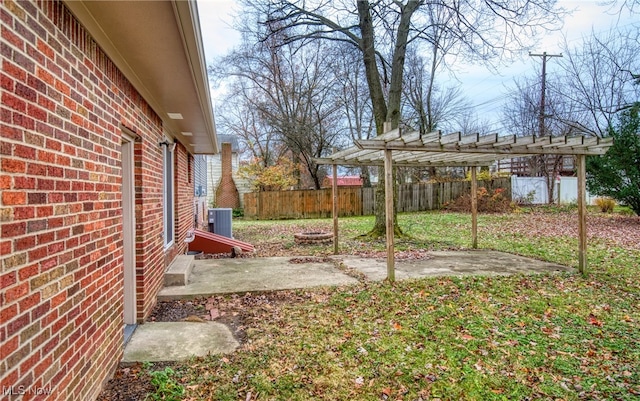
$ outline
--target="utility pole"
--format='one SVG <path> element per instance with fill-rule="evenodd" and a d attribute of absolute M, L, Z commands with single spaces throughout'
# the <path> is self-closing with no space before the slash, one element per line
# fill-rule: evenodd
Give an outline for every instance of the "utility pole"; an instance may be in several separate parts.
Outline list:
<path fill-rule="evenodd" d="M 555 57 L 562 57 L 562 54 L 548 54 L 544 52 L 541 54 L 528 53 L 530 57 L 542 57 L 542 69 L 541 92 L 540 100 L 539 125 L 539 130 L 538 137 L 545 137 L 545 103 L 546 81 L 546 63 L 548 58 Z M 547 158 L 543 155 L 539 155 L 533 160 L 535 160 L 532 173 L 532 176 L 537 176 L 541 172 L 546 178 L 547 187 L 549 198 L 549 203 L 553 203 L 553 197 L 555 181 L 555 169 L 550 175 L 548 172 Z"/>
<path fill-rule="evenodd" d="M 542 69 L 541 92 L 540 102 L 539 125 L 539 131 L 538 136 L 541 137 L 546 136 L 544 135 L 545 127 L 544 123 L 545 115 L 545 103 L 546 81 L 546 63 L 548 58 L 555 57 L 562 57 L 562 54 L 547 54 L 547 52 L 543 52 L 542 54 L 529 53 L 529 56 L 534 57 L 542 57 Z"/>

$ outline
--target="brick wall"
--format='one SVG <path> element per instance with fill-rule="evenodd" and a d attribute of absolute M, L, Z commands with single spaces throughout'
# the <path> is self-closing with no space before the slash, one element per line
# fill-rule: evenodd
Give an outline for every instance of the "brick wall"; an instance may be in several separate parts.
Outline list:
<path fill-rule="evenodd" d="M 157 144 L 165 138 L 162 121 L 77 22 L 60 1 L 34 2 L 2 1 L 0 7 L 2 69 L 0 73 L 1 96 L 0 173 L 0 339 L 2 350 L 0 365 L 1 399 L 91 400 L 96 397 L 104 380 L 110 376 L 122 356 L 123 290 L 121 163 L 122 126 L 138 136 L 135 146 L 136 283 L 138 320 L 142 320 L 152 310 L 165 267 L 175 254 L 185 251 L 184 235 L 192 223 L 193 180 L 188 179 L 186 166 L 189 155 L 181 144 L 176 148 L 176 238 L 174 247 L 165 251 L 163 241 L 162 150 Z M 22 396 L 10 396 L 6 391 L 20 387 L 35 391 Z M 45 394 L 36 398 L 35 390 Z"/>
<path fill-rule="evenodd" d="M 231 143 L 226 142 L 221 144 L 221 177 L 220 182 L 216 190 L 216 206 L 223 208 L 240 208 L 240 203 L 239 194 L 232 175 L 232 148 Z"/>
<path fill-rule="evenodd" d="M 178 144 L 175 153 L 175 202 L 176 206 L 175 221 L 176 243 L 174 247 L 167 254 L 167 264 L 180 253 L 185 253 L 187 250 L 187 245 L 184 241 L 187 235 L 188 230 L 195 228 L 195 222 L 194 217 L 195 213 L 194 196 L 194 176 L 193 169 L 189 170 L 187 167 L 189 158 L 193 164 L 193 156 L 188 153 L 186 149 L 182 144 Z"/>

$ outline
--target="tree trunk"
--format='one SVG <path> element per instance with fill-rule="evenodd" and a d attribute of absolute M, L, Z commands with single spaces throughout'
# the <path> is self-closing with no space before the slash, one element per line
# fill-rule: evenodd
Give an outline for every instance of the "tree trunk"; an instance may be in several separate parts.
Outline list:
<path fill-rule="evenodd" d="M 421 2 L 417 0 L 410 0 L 407 4 L 401 7 L 401 13 L 392 60 L 388 105 L 384 98 L 379 71 L 377 67 L 374 43 L 374 31 L 370 11 L 370 5 L 368 1 L 358 1 L 358 11 L 360 18 L 359 23 L 362 36 L 361 48 L 363 55 L 366 73 L 370 91 L 376 126 L 377 136 L 385 133 L 384 126 L 386 121 L 390 123 L 390 129 L 398 128 L 401 116 L 400 111 L 404 66 L 411 18 Z M 382 237 L 386 235 L 385 201 L 385 185 L 384 170 L 381 166 L 378 170 L 378 183 L 376 190 L 375 224 L 373 228 L 367 235 L 371 237 Z M 403 235 L 396 218 L 394 218 L 394 231 L 397 236 Z M 394 182 L 394 200 L 397 195 L 396 186 Z M 394 215 L 397 215 L 397 205 L 394 209 Z"/>
<path fill-rule="evenodd" d="M 366 77 L 372 103 L 373 112 L 376 129 L 376 135 L 383 135 L 383 128 L 387 113 L 387 109 L 379 71 L 376 60 L 376 56 L 373 23 L 370 10 L 370 5 L 368 1 L 358 1 L 357 3 L 359 18 L 359 25 L 361 32 L 361 37 L 360 47 L 363 57 Z"/>
<path fill-rule="evenodd" d="M 363 180 L 363 187 L 367 188 L 371 187 L 371 180 L 369 168 L 368 166 L 362 166 L 361 169 L 361 173 L 360 175 Z"/>

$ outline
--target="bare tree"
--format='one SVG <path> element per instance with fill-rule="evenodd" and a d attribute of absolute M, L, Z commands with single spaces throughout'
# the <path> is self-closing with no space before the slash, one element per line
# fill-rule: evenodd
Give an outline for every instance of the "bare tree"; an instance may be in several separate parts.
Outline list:
<path fill-rule="evenodd" d="M 412 50 L 408 54 L 406 68 L 407 79 L 405 80 L 403 102 L 403 123 L 424 134 L 439 129 L 449 133 L 459 130 L 459 122 L 463 119 L 466 110 L 471 108 L 470 102 L 463 98 L 461 88 L 453 87 L 441 88 L 437 83 L 436 77 L 439 62 L 429 61 Z M 430 167 L 426 168 L 413 167 L 398 169 L 398 180 L 402 183 L 407 182 L 409 178 L 413 180 L 422 180 L 426 178 L 434 179 L 439 175 L 449 171 L 445 168 Z M 438 53 L 434 50 L 430 56 L 438 58 Z"/>
<path fill-rule="evenodd" d="M 377 134 L 383 134 L 384 122 L 389 122 L 392 128 L 397 128 L 401 118 L 401 102 L 404 79 L 404 67 L 407 49 L 413 42 L 433 40 L 431 27 L 436 27 L 457 39 L 456 50 L 471 59 L 487 61 L 499 56 L 509 55 L 512 50 L 526 48 L 530 40 L 540 28 L 544 29 L 554 27 L 560 20 L 563 13 L 555 8 L 556 0 L 516 0 L 512 1 L 478 0 L 445 1 L 409 0 L 403 1 L 391 0 L 373 1 L 359 0 L 354 3 L 345 1 L 267 0 L 260 1 L 252 0 L 244 3 L 265 17 L 262 27 L 267 27 L 266 34 L 270 36 L 277 35 L 287 43 L 320 39 L 345 42 L 354 46 L 362 55 Z M 385 232 L 383 197 L 378 195 L 376 222 L 371 234 L 377 236 Z M 439 7 L 446 12 L 440 14 L 452 17 L 445 24 L 435 23 L 426 15 Z M 387 57 L 382 49 L 389 49 Z M 384 186 L 380 179 L 380 189 Z"/>
<path fill-rule="evenodd" d="M 515 83 L 515 89 L 511 93 L 504 107 L 504 116 L 505 126 L 516 135 L 527 136 L 539 131 L 539 125 L 541 85 L 539 77 L 529 78 L 525 78 Z M 545 103 L 544 133 L 550 137 L 582 133 L 574 124 L 568 124 L 564 121 L 578 121 L 584 118 L 585 113 L 581 111 L 579 105 L 571 102 L 567 102 L 565 98 L 559 95 L 559 87 L 564 85 L 561 80 L 550 78 L 547 83 L 548 87 L 553 89 L 546 97 Z M 544 177 L 546 183 L 549 203 L 553 203 L 555 198 L 555 181 L 560 173 L 566 158 L 560 155 L 541 155 L 527 158 L 529 175 Z"/>
<path fill-rule="evenodd" d="M 470 108 L 470 102 L 463 98 L 461 89 L 457 87 L 447 87 L 443 88 L 438 84 L 434 76 L 438 73 L 433 68 L 433 64 L 414 52 L 410 52 L 406 64 L 407 78 L 404 85 L 403 112 L 403 121 L 407 124 L 418 129 L 421 133 L 427 133 L 440 128 L 447 130 L 455 129 L 455 121 L 462 115 L 460 111 Z"/>
<path fill-rule="evenodd" d="M 527 136 L 538 131 L 538 113 L 540 90 L 538 78 L 525 78 L 514 82 L 515 88 L 509 94 L 503 110 L 505 127 L 513 134 L 519 136 Z"/>
<path fill-rule="evenodd" d="M 492 127 L 492 124 L 489 119 L 479 117 L 474 107 L 471 105 L 467 107 L 462 107 L 458 112 L 457 116 L 453 119 L 451 131 L 459 131 L 468 134 L 478 133 L 483 134 L 487 134 L 495 132 Z"/>
<path fill-rule="evenodd" d="M 351 46 L 338 43 L 333 47 L 338 90 L 336 94 L 339 99 L 343 116 L 343 122 L 351 140 L 370 139 L 375 136 L 375 126 L 373 122 L 373 115 L 363 66 L 360 53 Z M 365 187 L 371 187 L 370 166 L 360 166 L 358 170 Z"/>
<path fill-rule="evenodd" d="M 631 14 L 640 13 L 640 0 L 604 0 L 600 3 L 605 6 L 608 6 L 610 10 L 617 11 L 615 12 L 622 13 L 626 8 Z"/>
<path fill-rule="evenodd" d="M 212 74 L 232 77 L 230 108 L 221 111 L 226 126 L 240 132 L 249 147 L 258 146 L 251 150 L 261 154 L 265 163 L 272 163 L 282 155 L 271 155 L 270 144 L 282 144 L 295 163 L 303 165 L 311 181 L 310 185 L 319 189 L 325 173 L 313 159 L 329 154 L 340 132 L 334 129 L 338 124 L 339 114 L 339 104 L 333 93 L 335 89 L 335 76 L 330 64 L 325 63 L 323 44 L 319 42 L 302 47 L 297 44 L 273 45 L 277 38 L 273 37 L 268 41 L 245 41 L 242 47 L 237 49 L 209 69 Z"/>
<path fill-rule="evenodd" d="M 239 137 L 243 153 L 248 153 L 250 157 L 261 162 L 265 168 L 270 166 L 283 156 L 283 150 L 286 151 L 274 129 L 267 125 L 261 116 L 256 104 L 260 94 L 247 87 L 245 81 L 236 80 L 231 85 L 227 94 L 221 103 L 221 111 L 218 115 L 218 129 L 224 132 L 233 133 Z"/>
<path fill-rule="evenodd" d="M 599 36 L 594 33 L 584 41 L 581 47 L 571 48 L 565 43 L 563 51 L 564 57 L 558 60 L 564 72 L 562 79 L 563 85 L 549 87 L 550 91 L 556 91 L 557 95 L 564 97 L 566 102 L 572 103 L 584 113 L 583 119 L 573 120 L 566 116 L 556 116 L 562 118 L 565 124 L 569 124 L 585 132 L 599 137 L 606 136 L 609 128 L 613 125 L 616 115 L 622 110 L 628 108 L 640 98 L 640 85 L 636 85 L 640 77 L 640 33 L 637 29 L 627 32 L 613 30 L 604 35 Z"/>

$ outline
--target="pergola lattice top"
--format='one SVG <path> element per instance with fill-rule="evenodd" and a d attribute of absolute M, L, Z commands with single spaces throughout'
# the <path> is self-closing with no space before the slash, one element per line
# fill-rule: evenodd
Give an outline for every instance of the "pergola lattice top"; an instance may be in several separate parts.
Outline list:
<path fill-rule="evenodd" d="M 345 165 L 384 165 L 384 150 L 393 150 L 393 164 L 397 166 L 487 166 L 498 160 L 546 154 L 567 155 L 603 155 L 612 144 L 612 138 L 577 136 L 541 137 L 528 136 L 520 137 L 514 135 L 502 136 L 495 134 L 479 136 L 479 134 L 465 135 L 454 133 L 444 135 L 439 131 L 423 134 L 415 131 L 404 134 L 400 129 L 396 129 L 370 140 L 356 140 L 354 146 L 335 153 L 325 158 L 315 159 L 320 164 Z"/>

